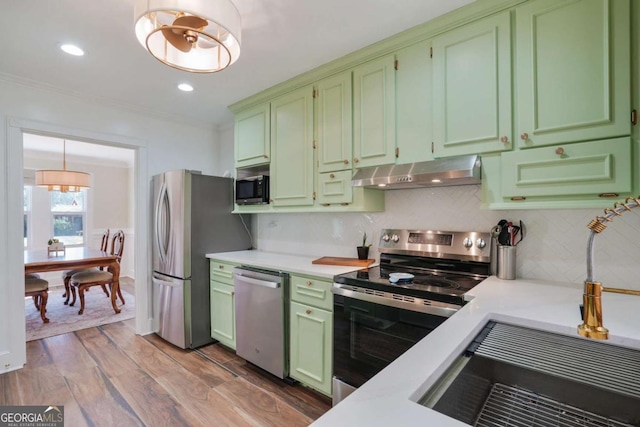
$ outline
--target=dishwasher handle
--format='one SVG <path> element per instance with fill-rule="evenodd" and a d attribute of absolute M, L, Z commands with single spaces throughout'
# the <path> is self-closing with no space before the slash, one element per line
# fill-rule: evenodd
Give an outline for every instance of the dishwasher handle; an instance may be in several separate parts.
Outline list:
<path fill-rule="evenodd" d="M 269 281 L 262 280 L 249 277 L 245 276 L 238 272 L 234 272 L 236 277 L 242 277 L 237 280 L 240 280 L 249 284 L 261 286 L 275 289 L 280 287 L 281 285 L 280 283 Z"/>

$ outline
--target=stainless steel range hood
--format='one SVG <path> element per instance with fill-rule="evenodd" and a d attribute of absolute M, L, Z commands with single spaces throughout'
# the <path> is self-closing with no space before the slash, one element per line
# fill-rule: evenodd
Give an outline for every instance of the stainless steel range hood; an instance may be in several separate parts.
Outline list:
<path fill-rule="evenodd" d="M 401 189 L 423 187 L 450 186 L 459 185 L 479 184 L 481 180 L 481 163 L 479 155 L 472 155 L 458 157 L 446 158 L 423 162 L 399 165 L 388 165 L 363 168 L 358 170 L 352 179 L 352 186 L 385 189 Z"/>

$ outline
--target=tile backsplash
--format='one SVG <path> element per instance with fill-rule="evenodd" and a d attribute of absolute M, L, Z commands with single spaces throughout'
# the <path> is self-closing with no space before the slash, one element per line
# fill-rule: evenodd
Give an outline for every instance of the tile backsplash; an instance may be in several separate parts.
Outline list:
<path fill-rule="evenodd" d="M 586 277 L 586 246 L 590 230 L 585 226 L 597 215 L 603 214 L 601 209 L 525 210 L 496 211 L 480 209 L 480 186 L 466 186 L 386 191 L 386 211 L 377 213 L 346 213 L 264 214 L 256 215 L 254 243 L 259 250 L 313 256 L 332 256 L 353 257 L 357 256 L 355 247 L 361 243 L 362 233 L 366 231 L 372 244 L 371 257 L 378 256 L 378 243 L 382 228 L 404 228 L 461 231 L 488 231 L 502 218 L 516 222 L 521 219 L 525 224 L 527 234 L 517 249 L 517 277 L 582 284 Z M 603 232 L 596 236 L 594 246 L 594 279 L 609 287 L 619 287 L 640 290 L 640 269 L 637 261 L 640 257 L 640 209 L 635 209 L 614 219 Z"/>

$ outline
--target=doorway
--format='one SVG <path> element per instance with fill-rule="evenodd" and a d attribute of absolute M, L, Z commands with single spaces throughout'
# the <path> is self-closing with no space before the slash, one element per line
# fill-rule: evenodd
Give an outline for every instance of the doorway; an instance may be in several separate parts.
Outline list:
<path fill-rule="evenodd" d="M 126 314 L 118 317 L 124 320 L 135 316 L 135 258 L 134 249 L 135 231 L 134 227 L 135 211 L 135 149 L 116 147 L 100 142 L 87 142 L 61 137 L 23 132 L 24 228 L 25 250 L 45 250 L 49 239 L 58 239 L 69 248 L 81 246 L 99 249 L 103 232 L 107 229 L 112 231 L 123 230 L 125 234 L 125 247 L 121 264 L 121 282 L 127 305 L 123 307 Z M 112 322 L 116 318 L 100 315 L 105 309 L 99 305 L 98 310 L 86 310 L 82 317 L 78 317 L 76 308 L 63 305 L 63 282 L 61 272 L 40 273 L 49 283 L 50 295 L 48 311 L 51 323 L 43 325 L 32 315 L 33 307 L 26 301 L 26 329 L 27 341 Z M 91 174 L 91 188 L 77 192 L 67 192 L 49 191 L 36 185 L 35 178 L 37 170 L 59 170 L 64 168 Z"/>

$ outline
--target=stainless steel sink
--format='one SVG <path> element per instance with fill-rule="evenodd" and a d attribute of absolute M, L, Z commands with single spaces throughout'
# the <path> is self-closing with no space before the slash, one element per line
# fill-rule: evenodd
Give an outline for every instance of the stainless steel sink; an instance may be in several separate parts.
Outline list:
<path fill-rule="evenodd" d="M 640 351 L 633 350 L 587 340 L 498 323 L 490 323 L 483 331 L 422 399 L 420 403 L 444 414 L 470 425 L 487 426 L 615 426 L 640 425 Z"/>

